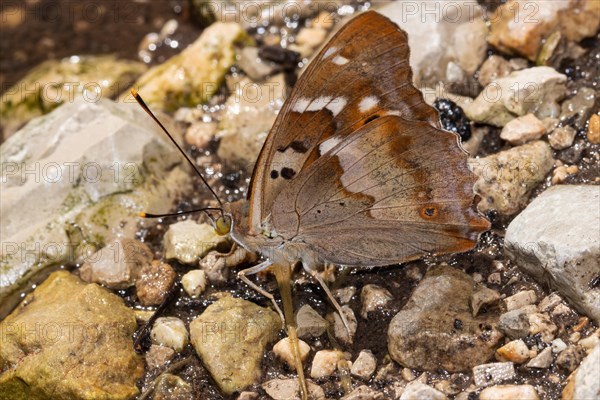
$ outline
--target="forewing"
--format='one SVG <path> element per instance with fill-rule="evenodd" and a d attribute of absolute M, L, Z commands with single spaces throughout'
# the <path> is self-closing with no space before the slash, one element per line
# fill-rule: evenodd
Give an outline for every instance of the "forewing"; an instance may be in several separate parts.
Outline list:
<path fill-rule="evenodd" d="M 385 17 L 372 11 L 361 14 L 342 27 L 315 59 L 300 78 L 273 126 L 257 161 L 250 189 L 250 225 L 256 228 L 270 213 L 274 200 L 282 189 L 296 179 L 300 171 L 306 169 L 331 147 L 374 118 L 386 115 L 398 115 L 407 120 L 425 121 L 434 126 L 438 126 L 438 116 L 436 111 L 425 103 L 421 94 L 412 84 L 412 74 L 409 64 L 409 50 L 406 33 Z"/>
<path fill-rule="evenodd" d="M 280 192 L 272 209 L 273 225 L 277 232 L 289 241 L 309 244 L 324 261 L 337 264 L 361 266 L 387 265 L 416 259 L 428 254 L 440 254 L 466 251 L 474 247 L 479 234 L 489 228 L 489 222 L 473 211 L 473 189 L 474 177 L 467 167 L 467 156 L 457 143 L 456 134 L 437 129 L 424 122 L 406 120 L 395 116 L 387 116 L 376 119 L 339 142 Z"/>

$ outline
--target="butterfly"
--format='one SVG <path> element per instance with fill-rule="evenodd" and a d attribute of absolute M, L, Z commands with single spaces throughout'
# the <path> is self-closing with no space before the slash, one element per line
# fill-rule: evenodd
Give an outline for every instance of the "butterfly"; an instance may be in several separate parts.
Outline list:
<path fill-rule="evenodd" d="M 212 220 L 218 234 L 228 234 L 240 246 L 263 257 L 263 262 L 238 274 L 243 280 L 270 298 L 279 309 L 273 297 L 248 280 L 246 276 L 269 268 L 275 272 L 282 294 L 287 331 L 293 346 L 297 346 L 290 291 L 291 269 L 298 264 L 320 283 L 342 317 L 345 317 L 317 272 L 325 265 L 333 264 L 357 268 L 365 268 L 403 263 L 433 254 L 444 254 L 468 251 L 476 245 L 479 235 L 490 228 L 490 223 L 473 209 L 475 177 L 467 167 L 467 153 L 461 148 L 457 135 L 441 129 L 437 111 L 425 102 L 421 93 L 412 83 L 407 34 L 387 18 L 374 11 L 367 11 L 357 16 L 341 28 L 316 57 L 300 77 L 280 112 L 259 155 L 251 180 L 247 199 L 219 206 L 216 210 L 221 214 Z M 306 393 L 301 364 L 298 356 L 296 364 L 303 399 Z"/>

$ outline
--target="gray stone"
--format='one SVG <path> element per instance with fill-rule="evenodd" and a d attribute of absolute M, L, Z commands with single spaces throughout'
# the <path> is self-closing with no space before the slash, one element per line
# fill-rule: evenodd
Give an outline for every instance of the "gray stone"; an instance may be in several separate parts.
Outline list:
<path fill-rule="evenodd" d="M 317 337 L 325 333 L 329 324 L 325 319 L 314 310 L 311 306 L 306 304 L 301 307 L 296 314 L 297 334 L 299 338 Z"/>
<path fill-rule="evenodd" d="M 297 379 L 273 379 L 262 384 L 262 387 L 270 398 L 274 400 L 300 400 L 299 389 L 299 384 Z M 323 389 L 319 386 L 307 380 L 308 394 L 309 400 L 325 400 L 325 395 Z"/>
<path fill-rule="evenodd" d="M 511 311 L 525 307 L 537 303 L 537 297 L 534 290 L 526 290 L 517 293 L 504 299 L 504 301 L 507 311 Z"/>
<path fill-rule="evenodd" d="M 495 327 L 498 315 L 492 311 L 484 316 L 473 317 L 469 303 L 473 289 L 474 283 L 469 275 L 447 266 L 441 266 L 430 270 L 414 291 L 404 308 L 392 319 L 388 331 L 388 348 L 390 357 L 402 365 L 413 369 L 435 371 L 442 368 L 452 372 L 465 371 L 491 358 L 499 341 L 503 335 Z"/>
<path fill-rule="evenodd" d="M 600 376 L 600 345 L 597 345 L 583 361 L 579 367 L 569 378 L 567 386 L 563 390 L 562 397 L 565 400 L 594 399 L 600 398 L 600 379 L 597 378 Z"/>
<path fill-rule="evenodd" d="M 333 327 L 333 333 L 335 337 L 343 343 L 348 344 L 352 344 L 356 333 L 357 327 L 357 320 L 353 310 L 348 306 L 345 305 L 341 307 L 345 317 L 348 323 L 348 327 L 345 326 L 342 319 L 339 314 L 340 313 L 335 312 L 327 316 L 327 320 Z"/>
<path fill-rule="evenodd" d="M 377 361 L 373 353 L 369 350 L 362 350 L 357 358 L 352 365 L 351 370 L 351 374 L 361 378 L 367 380 L 372 376 L 376 369 Z"/>
<path fill-rule="evenodd" d="M 536 368 L 541 369 L 548 368 L 551 364 L 553 360 L 553 354 L 552 356 L 553 351 L 552 347 L 548 347 L 543 350 L 535 357 L 528 362 L 526 366 L 529 368 Z"/>
<path fill-rule="evenodd" d="M 575 345 L 569 346 L 557 356 L 556 365 L 565 370 L 569 372 L 574 371 L 578 367 L 585 356 L 585 350 L 581 346 Z"/>
<path fill-rule="evenodd" d="M 570 126 L 565 126 L 554 129 L 548 136 L 548 140 L 552 148 L 557 150 L 561 150 L 565 149 L 569 147 L 573 144 L 576 133 L 575 129 Z"/>
<path fill-rule="evenodd" d="M 49 267 L 69 263 L 81 263 L 97 250 L 119 238 L 134 238 L 140 223 L 147 227 L 155 224 L 155 220 L 139 220 L 138 211 L 147 210 L 156 213 L 164 213 L 169 211 L 175 199 L 184 197 L 191 188 L 189 174 L 179 166 L 183 161 L 181 155 L 164 134 L 136 103 L 117 103 L 104 99 L 91 103 L 79 98 L 58 108 L 49 114 L 34 120 L 0 146 L 0 157 L 3 161 L 0 210 L 2 247 L 3 258 L 0 262 L 0 302 L 5 308 L 0 311 L 1 317 L 13 303 L 6 297 L 28 281 L 31 277 Z M 177 131 L 167 118 L 160 118 L 177 138 Z"/>
<path fill-rule="evenodd" d="M 362 305 L 361 312 L 361 317 L 364 319 L 368 319 L 369 312 L 372 312 L 385 307 L 385 306 L 389 301 L 393 300 L 392 294 L 386 289 L 380 286 L 372 284 L 366 284 L 361 290 L 360 296 Z"/>
<path fill-rule="evenodd" d="M 482 307 L 493 306 L 499 301 L 500 297 L 500 293 L 494 290 L 490 289 L 486 287 L 481 287 L 471 295 L 470 304 L 471 304 L 472 314 L 474 317 L 478 315 Z"/>
<path fill-rule="evenodd" d="M 477 208 L 482 212 L 495 210 L 504 215 L 511 215 L 521 210 L 527 203 L 532 190 L 540 184 L 551 170 L 554 162 L 552 151 L 547 143 L 539 140 L 496 153 L 486 157 L 477 159 L 469 159 L 469 166 L 478 177 L 478 179 L 473 188 L 483 197 Z"/>
<path fill-rule="evenodd" d="M 473 368 L 474 383 L 478 386 L 488 386 L 497 384 L 505 381 L 512 380 L 516 375 L 513 362 L 499 362 L 497 363 L 492 363 L 479 365 Z"/>
<path fill-rule="evenodd" d="M 79 271 L 81 279 L 89 283 L 98 283 L 110 288 L 117 289 L 124 289 L 134 285 L 137 278 L 139 277 L 141 269 L 152 261 L 153 254 L 146 244 L 133 239 L 120 238 L 105 247 L 104 247 L 94 254 L 86 258 L 85 263 L 80 267 Z"/>
<path fill-rule="evenodd" d="M 365 385 L 361 385 L 348 394 L 341 398 L 341 400 L 382 400 L 386 398 L 381 392 L 378 392 L 371 388 Z"/>
<path fill-rule="evenodd" d="M 102 399 L 126 400 L 135 397 L 139 392 L 135 382 L 143 375 L 143 360 L 134 352 L 132 336 L 137 327 L 133 310 L 127 308 L 120 297 L 95 284 L 87 284 L 67 271 L 57 271 L 28 295 L 17 309 L 0 323 L 0 379 L 0 400 L 25 399 Z"/>
<path fill-rule="evenodd" d="M 484 87 L 500 78 L 504 77 L 511 73 L 512 69 L 509 61 L 502 57 L 498 55 L 490 55 L 481 66 L 478 73 L 478 80 L 480 84 Z"/>
<path fill-rule="evenodd" d="M 597 277 L 600 251 L 600 187 L 580 185 L 552 186 L 539 196 L 520 214 L 508 226 L 505 238 L 505 252 L 508 258 L 514 261 L 519 267 L 545 284 L 549 283 L 576 308 L 597 321 L 600 321 L 600 290 L 590 287 L 590 282 Z"/>
<path fill-rule="evenodd" d="M 580 129 L 584 128 L 588 120 L 594 111 L 594 109 L 598 109 L 596 105 L 596 101 L 598 97 L 596 91 L 587 87 L 581 87 L 575 96 L 566 100 L 562 104 L 560 118 L 561 121 L 570 121 L 574 118 L 573 122 Z"/>
<path fill-rule="evenodd" d="M 462 108 L 469 119 L 475 122 L 484 123 L 496 126 L 504 126 L 516 117 L 532 113 L 537 115 L 537 110 L 543 104 L 560 100 L 564 97 L 566 76 L 549 67 L 534 67 L 520 71 L 516 71 L 505 77 L 498 79 L 486 86 L 473 102 L 465 104 Z"/>
<path fill-rule="evenodd" d="M 156 380 L 156 381 L 153 393 L 153 400 L 194 400 L 194 393 L 191 385 L 178 376 L 167 373 L 162 373 Z"/>
<path fill-rule="evenodd" d="M 267 344 L 275 339 L 281 325 L 279 317 L 274 311 L 264 308 L 245 300 L 229 297 L 224 297 L 211 305 L 198 317 L 190 323 L 190 337 L 192 344 L 216 383 L 223 392 L 229 395 L 259 381 L 262 374 L 260 366 Z"/>
<path fill-rule="evenodd" d="M 273 73 L 278 68 L 275 64 L 266 60 L 262 60 L 259 56 L 259 49 L 256 47 L 245 47 L 240 54 L 240 58 L 238 65 L 253 81 L 260 80 Z"/>

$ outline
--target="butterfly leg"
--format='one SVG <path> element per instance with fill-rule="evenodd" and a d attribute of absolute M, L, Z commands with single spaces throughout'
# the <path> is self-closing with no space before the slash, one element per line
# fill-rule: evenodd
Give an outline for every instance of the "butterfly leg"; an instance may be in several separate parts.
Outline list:
<path fill-rule="evenodd" d="M 308 267 L 310 266 L 305 266 L 304 268 L 306 272 L 310 274 L 313 278 L 317 280 L 325 292 L 329 300 L 332 304 L 338 313 L 349 335 L 351 331 L 347 320 L 345 314 L 342 309 L 340 305 L 334 297 L 328 287 L 327 284 L 315 269 Z"/>
<path fill-rule="evenodd" d="M 271 301 L 275 309 L 278 313 L 282 322 L 282 329 L 285 329 L 285 320 L 284 315 L 282 311 L 276 302 L 273 295 L 261 288 L 255 284 L 247 278 L 248 275 L 252 275 L 260 272 L 270 267 L 272 263 L 269 259 L 257 265 L 240 271 L 239 271 L 237 275 L 239 279 L 240 279 L 253 289 L 267 298 Z"/>

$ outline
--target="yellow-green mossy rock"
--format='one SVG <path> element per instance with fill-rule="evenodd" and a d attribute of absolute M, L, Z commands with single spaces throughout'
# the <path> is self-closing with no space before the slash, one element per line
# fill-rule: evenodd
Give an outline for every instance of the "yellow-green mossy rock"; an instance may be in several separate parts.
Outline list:
<path fill-rule="evenodd" d="M 179 54 L 171 58 L 164 63 L 149 70 L 134 85 L 146 102 L 155 108 L 161 108 L 168 111 L 173 111 L 181 107 L 194 106 L 208 101 L 221 85 L 225 75 L 235 62 L 235 44 L 252 43 L 251 39 L 240 25 L 236 23 L 223 23 L 217 22 L 205 29 L 198 39 Z"/>
<path fill-rule="evenodd" d="M 131 399 L 139 393 L 135 383 L 143 375 L 143 360 L 134 353 L 132 335 L 137 326 L 133 310 L 126 307 L 122 299 L 96 284 L 87 284 L 66 271 L 59 271 L 51 274 L 46 281 L 37 287 L 0 325 L 0 400 L 63 399 L 102 399 L 110 400 Z"/>
<path fill-rule="evenodd" d="M 230 297 L 223 297 L 211 305 L 198 317 L 190 325 L 190 331 L 191 341 L 197 353 L 221 390 L 229 395 L 259 381 L 261 377 L 261 364 L 267 344 L 275 340 L 278 332 L 281 327 L 281 322 L 277 313 L 269 309 L 261 307 L 249 301 Z"/>

